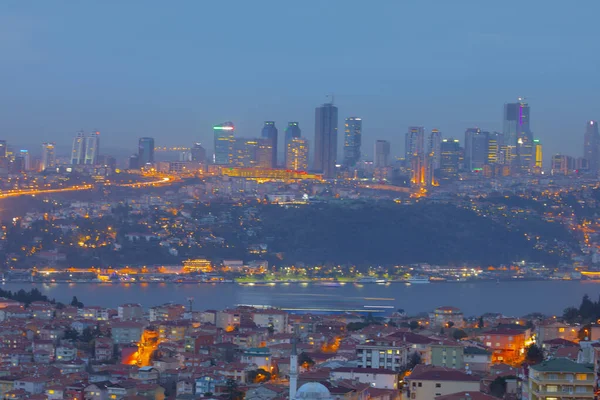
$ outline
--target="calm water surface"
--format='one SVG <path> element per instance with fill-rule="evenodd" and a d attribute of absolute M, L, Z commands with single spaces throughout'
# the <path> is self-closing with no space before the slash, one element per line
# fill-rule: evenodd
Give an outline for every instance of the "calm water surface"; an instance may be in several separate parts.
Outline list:
<path fill-rule="evenodd" d="M 0 286 L 5 290 L 13 290 L 37 288 L 50 297 L 63 302 L 69 302 L 74 295 L 87 305 L 98 305 L 113 307 L 130 302 L 139 303 L 146 307 L 172 302 L 186 304 L 189 297 L 194 297 L 194 309 L 222 309 L 238 304 L 265 305 L 288 308 L 362 309 L 366 306 L 388 307 L 388 312 L 401 307 L 411 314 L 429 311 L 439 306 L 448 305 L 459 307 L 467 315 L 477 315 L 486 312 L 495 312 L 516 316 L 538 311 L 548 314 L 561 314 L 563 309 L 572 305 L 579 305 L 582 295 L 587 294 L 595 300 L 600 295 L 600 281 L 512 281 L 512 282 L 440 283 L 417 285 L 394 283 L 386 285 L 366 284 L 359 286 L 350 283 L 340 287 L 326 287 L 313 284 L 277 284 L 273 286 L 243 286 L 236 284 L 186 284 L 182 285 L 166 284 L 45 284 L 11 283 Z"/>

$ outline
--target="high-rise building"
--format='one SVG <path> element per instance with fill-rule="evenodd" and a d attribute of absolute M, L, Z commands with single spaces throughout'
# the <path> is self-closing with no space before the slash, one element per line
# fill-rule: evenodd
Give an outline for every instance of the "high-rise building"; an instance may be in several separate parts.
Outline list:
<path fill-rule="evenodd" d="M 50 168 L 55 167 L 56 163 L 55 152 L 55 144 L 51 142 L 42 143 L 42 152 L 40 170 L 43 171 Z"/>
<path fill-rule="evenodd" d="M 256 153 L 256 166 L 260 168 L 274 168 L 275 163 L 273 161 L 273 157 L 275 157 L 275 153 L 273 151 L 273 138 L 259 138 L 258 141 L 258 145 Z"/>
<path fill-rule="evenodd" d="M 432 167 L 435 171 L 440 168 L 441 160 L 441 144 L 442 136 L 441 132 L 437 129 L 433 129 L 430 134 L 428 140 L 427 147 L 427 151 L 432 160 Z"/>
<path fill-rule="evenodd" d="M 0 140 L 0 159 L 6 159 L 7 157 L 8 148 L 7 147 L 7 141 L 5 140 Z"/>
<path fill-rule="evenodd" d="M 271 165 L 264 168 L 277 168 L 277 160 L 278 138 L 278 130 L 275 125 L 275 121 L 265 121 L 264 124 L 261 135 L 263 139 L 269 139 L 271 142 L 270 146 L 272 151 L 271 160 Z"/>
<path fill-rule="evenodd" d="M 206 152 L 205 148 L 200 144 L 202 143 L 194 143 L 194 144 L 191 150 L 191 160 L 196 162 L 205 163 L 206 161 Z"/>
<path fill-rule="evenodd" d="M 489 141 L 489 132 L 483 132 L 478 128 L 470 128 L 465 131 L 465 141 L 464 146 L 465 156 L 464 154 L 465 169 L 470 172 L 483 169 L 483 166 L 488 163 Z"/>
<path fill-rule="evenodd" d="M 569 175 L 575 169 L 575 164 L 574 159 L 570 156 L 558 154 L 552 156 L 551 169 L 551 175 Z"/>
<path fill-rule="evenodd" d="M 461 149 L 458 139 L 448 138 L 442 140 L 441 147 L 441 162 L 440 171 L 442 179 L 455 179 L 458 175 Z"/>
<path fill-rule="evenodd" d="M 503 160 L 501 160 L 501 147 L 503 143 L 503 139 L 502 134 L 497 132 L 493 132 L 488 135 L 487 163 L 488 164 L 503 164 Z"/>
<path fill-rule="evenodd" d="M 89 165 L 96 165 L 97 163 L 99 152 L 99 146 L 100 132 L 96 131 L 89 134 L 85 139 L 85 153 L 84 164 Z"/>
<path fill-rule="evenodd" d="M 290 170 L 299 171 L 307 171 L 308 167 L 308 156 L 309 152 L 307 139 L 300 137 L 293 137 L 287 142 L 286 153 L 286 169 Z"/>
<path fill-rule="evenodd" d="M 374 155 L 374 168 L 384 168 L 389 166 L 390 148 L 390 142 L 385 140 L 378 140 L 375 142 Z"/>
<path fill-rule="evenodd" d="M 154 138 L 148 137 L 143 137 L 139 139 L 138 146 L 138 161 L 141 166 L 145 166 L 145 165 L 154 163 L 154 157 L 155 145 Z"/>
<path fill-rule="evenodd" d="M 259 139 L 251 138 L 235 138 L 234 143 L 234 149 L 233 153 L 234 155 L 232 164 L 238 167 L 252 167 L 256 166 L 257 162 L 257 154 L 259 143 Z"/>
<path fill-rule="evenodd" d="M 130 156 L 128 162 L 128 169 L 130 169 L 135 170 L 140 168 L 139 158 L 138 154 L 134 154 Z"/>
<path fill-rule="evenodd" d="M 29 171 L 31 168 L 31 158 L 28 150 L 24 149 L 21 149 L 18 153 L 17 157 L 21 157 L 23 160 L 23 171 Z"/>
<path fill-rule="evenodd" d="M 345 119 L 344 153 L 344 160 L 343 162 L 344 166 L 351 167 L 355 166 L 360 158 L 360 153 L 362 138 L 361 140 L 362 132 L 362 119 L 357 117 L 350 117 Z"/>
<path fill-rule="evenodd" d="M 73 141 L 72 151 L 71 158 L 71 164 L 75 165 L 80 164 L 84 164 L 85 156 L 86 141 L 86 137 L 85 132 L 81 131 L 76 134 L 76 136 Z"/>
<path fill-rule="evenodd" d="M 542 144 L 539 139 L 534 139 L 535 151 L 535 167 L 538 173 L 542 171 L 543 167 L 543 153 Z"/>
<path fill-rule="evenodd" d="M 425 156 L 425 142 L 424 127 L 409 127 L 407 132 L 405 136 L 405 156 L 406 164 L 408 168 L 412 168 L 413 158 L 418 157 L 424 160 Z"/>
<path fill-rule="evenodd" d="M 588 160 L 588 162 L 590 173 L 597 174 L 600 168 L 600 137 L 598 125 L 598 122 L 591 120 L 586 123 L 586 129 L 584 137 L 584 158 Z"/>
<path fill-rule="evenodd" d="M 337 157 L 338 112 L 338 109 L 331 103 L 326 103 L 321 106 L 316 108 L 315 115 L 315 134 L 314 169 L 318 172 L 323 173 L 323 178 L 328 179 L 335 178 L 336 173 L 335 168 Z"/>
<path fill-rule="evenodd" d="M 533 134 L 530 129 L 530 106 L 520 97 L 517 103 L 508 103 L 504 105 L 503 131 L 508 158 L 507 163 L 523 172 L 527 172 L 534 166 Z"/>
<path fill-rule="evenodd" d="M 292 140 L 294 138 L 301 138 L 301 131 L 298 122 L 291 121 L 293 122 L 288 122 L 288 125 L 285 130 L 284 156 L 284 163 L 287 169 L 288 162 L 287 158 L 288 150 L 288 145 Z"/>
<path fill-rule="evenodd" d="M 214 140 L 214 164 L 221 165 L 230 165 L 233 163 L 234 141 L 234 126 L 232 122 L 227 122 L 213 126 Z"/>

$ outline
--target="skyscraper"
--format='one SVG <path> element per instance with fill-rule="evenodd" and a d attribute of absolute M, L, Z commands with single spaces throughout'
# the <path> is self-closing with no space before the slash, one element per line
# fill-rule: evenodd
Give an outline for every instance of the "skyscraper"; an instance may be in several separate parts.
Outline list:
<path fill-rule="evenodd" d="M 28 150 L 24 149 L 21 149 L 18 154 L 18 157 L 21 157 L 23 160 L 23 171 L 29 171 L 31 168 L 31 158 Z"/>
<path fill-rule="evenodd" d="M 338 120 L 338 109 L 331 103 L 326 103 L 321 106 L 316 108 L 315 115 L 315 134 L 314 169 L 319 172 L 323 173 L 323 178 L 328 179 L 335 178 L 335 166 L 337 158 L 337 142 Z"/>
<path fill-rule="evenodd" d="M 384 168 L 389 166 L 390 146 L 390 142 L 385 140 L 378 140 L 375 142 L 374 155 L 374 168 Z"/>
<path fill-rule="evenodd" d="M 460 155 L 460 150 L 461 152 L 459 141 L 458 139 L 449 138 L 447 139 L 443 139 L 441 145 L 441 164 L 440 171 L 443 179 L 453 179 L 458 176 L 458 172 Z"/>
<path fill-rule="evenodd" d="M 425 158 L 425 142 L 424 127 L 409 127 L 405 137 L 405 156 L 406 164 L 408 168 L 412 168 L 413 160 L 416 157 L 423 159 Z"/>
<path fill-rule="evenodd" d="M 269 168 L 277 168 L 277 160 L 278 138 L 278 131 L 276 127 L 274 121 L 265 121 L 264 126 L 262 130 L 262 136 L 263 140 L 265 138 L 271 140 L 271 149 L 272 153 L 271 160 L 271 165 Z"/>
<path fill-rule="evenodd" d="M 235 138 L 234 142 L 233 159 L 232 164 L 238 167 L 254 167 L 257 163 L 257 153 L 259 140 L 254 138 Z"/>
<path fill-rule="evenodd" d="M 154 157 L 155 145 L 154 138 L 148 137 L 141 137 L 138 142 L 138 161 L 140 166 L 144 166 L 147 164 L 154 164 Z"/>
<path fill-rule="evenodd" d="M 522 172 L 527 172 L 534 166 L 533 140 L 533 135 L 530 129 L 530 106 L 520 97 L 517 103 L 509 103 L 504 105 L 503 131 L 507 152 L 507 163 Z"/>
<path fill-rule="evenodd" d="M 273 138 L 264 138 L 258 139 L 256 154 L 256 166 L 260 168 L 273 168 L 274 165 L 273 158 L 276 155 L 273 151 Z"/>
<path fill-rule="evenodd" d="M 442 136 L 441 132 L 437 129 L 433 129 L 430 134 L 428 140 L 427 152 L 431 156 L 432 160 L 432 167 L 435 171 L 440 168 L 441 160 L 441 144 Z"/>
<path fill-rule="evenodd" d="M 227 122 L 213 126 L 214 140 L 214 163 L 218 165 L 231 165 L 233 161 L 234 131 L 234 126 L 232 122 Z"/>
<path fill-rule="evenodd" d="M 191 157 L 192 161 L 203 163 L 207 162 L 206 161 L 206 152 L 205 148 L 200 144 L 202 143 L 194 143 L 194 144 L 191 150 Z"/>
<path fill-rule="evenodd" d="M 292 137 L 287 144 L 286 151 L 286 169 L 297 171 L 306 171 L 308 168 L 308 157 L 309 151 L 308 146 L 308 142 L 305 138 L 299 137 Z"/>
<path fill-rule="evenodd" d="M 298 122 L 291 121 L 293 122 L 289 122 L 285 130 L 284 157 L 284 164 L 287 168 L 288 163 L 287 158 L 287 153 L 288 145 L 292 140 L 294 138 L 301 138 L 301 131 Z"/>
<path fill-rule="evenodd" d="M 55 152 L 55 144 L 50 142 L 45 142 L 47 143 L 42 143 L 42 152 L 40 170 L 43 171 L 50 168 L 55 167 L 56 163 Z"/>
<path fill-rule="evenodd" d="M 600 166 L 600 136 L 598 126 L 598 122 L 591 120 L 586 123 L 586 129 L 584 137 L 584 158 L 588 160 L 589 171 L 593 174 L 597 174 L 599 170 Z"/>
<path fill-rule="evenodd" d="M 73 141 L 71 160 L 71 164 L 75 165 L 80 164 L 84 164 L 85 156 L 86 137 L 84 131 L 79 131 L 81 132 L 77 132 L 76 136 Z"/>
<path fill-rule="evenodd" d="M 355 166 L 360 158 L 361 141 L 362 131 L 362 119 L 357 117 L 350 117 L 345 119 L 344 153 L 344 160 L 343 162 L 344 166 L 351 167 Z"/>
<path fill-rule="evenodd" d="M 98 160 L 99 150 L 99 146 L 100 132 L 96 131 L 89 134 L 85 139 L 85 153 L 84 164 L 89 165 L 96 165 Z"/>
<path fill-rule="evenodd" d="M 535 151 L 535 169 L 536 167 L 538 173 L 542 171 L 543 165 L 543 153 L 542 144 L 539 139 L 534 139 Z"/>
<path fill-rule="evenodd" d="M 489 132 L 483 132 L 478 128 L 470 128 L 465 131 L 465 141 L 464 146 L 465 156 L 464 154 L 465 169 L 470 172 L 477 170 L 481 170 L 488 162 L 489 141 Z"/>

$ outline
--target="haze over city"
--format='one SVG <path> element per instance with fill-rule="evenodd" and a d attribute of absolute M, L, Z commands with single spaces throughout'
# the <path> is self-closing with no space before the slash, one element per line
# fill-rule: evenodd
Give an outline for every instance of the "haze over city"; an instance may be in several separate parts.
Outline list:
<path fill-rule="evenodd" d="M 0 101 L 0 129 L 3 140 L 36 150 L 42 141 L 53 141 L 69 149 L 76 130 L 101 130 L 103 148 L 135 148 L 140 136 L 154 137 L 158 145 L 188 145 L 199 140 L 212 150 L 212 125 L 225 121 L 234 121 L 237 136 L 258 137 L 264 120 L 274 120 L 281 132 L 289 121 L 297 121 L 310 142 L 314 137 L 314 107 L 329 100 L 325 95 L 334 93 L 340 119 L 355 115 L 363 118 L 363 147 L 370 155 L 375 139 L 390 140 L 392 156 L 404 154 L 404 135 L 409 125 L 440 129 L 446 137 L 463 137 L 465 129 L 476 126 L 488 131 L 502 131 L 502 105 L 524 95 L 532 109 L 531 130 L 544 143 L 545 158 L 557 152 L 581 156 L 586 121 L 600 118 L 597 97 L 600 85 L 597 75 L 600 59 L 596 46 L 598 1 L 578 2 L 576 7 L 538 2 L 389 2 L 340 1 L 287 3 L 275 1 L 245 2 L 178 2 L 168 6 L 158 1 L 108 2 L 37 2 L 34 7 L 18 0 L 0 3 L 0 73 L 5 76 Z"/>

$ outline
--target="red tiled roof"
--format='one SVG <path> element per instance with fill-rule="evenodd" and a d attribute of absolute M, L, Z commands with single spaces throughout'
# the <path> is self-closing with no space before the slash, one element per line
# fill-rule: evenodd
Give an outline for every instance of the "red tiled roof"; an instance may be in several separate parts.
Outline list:
<path fill-rule="evenodd" d="M 407 380 L 426 380 L 449 381 L 481 381 L 478 376 L 471 375 L 459 370 L 449 368 L 430 366 L 432 365 L 417 365 L 413 370 L 410 376 L 407 377 Z"/>
<path fill-rule="evenodd" d="M 459 392 L 435 397 L 435 400 L 497 400 L 497 398 L 487 394 L 480 392 Z"/>

